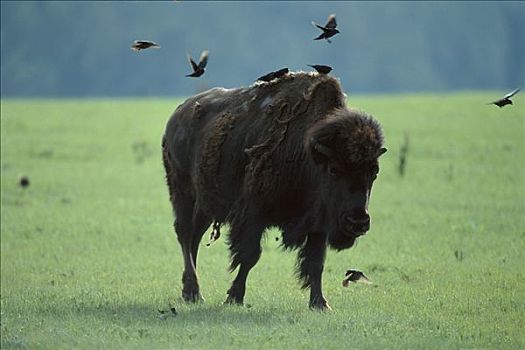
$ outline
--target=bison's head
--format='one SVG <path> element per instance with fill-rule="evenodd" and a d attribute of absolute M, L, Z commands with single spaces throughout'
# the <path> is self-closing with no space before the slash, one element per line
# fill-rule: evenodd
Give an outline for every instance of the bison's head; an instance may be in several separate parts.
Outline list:
<path fill-rule="evenodd" d="M 370 227 L 370 217 L 368 213 L 368 206 L 372 185 L 379 172 L 378 157 L 387 151 L 383 146 L 383 138 L 379 124 L 370 117 L 356 110 L 339 109 L 311 127 L 306 134 L 306 147 L 320 175 L 314 180 L 319 183 L 316 199 L 319 215 L 323 217 L 321 225 L 327 231 L 329 245 L 336 249 L 344 249 L 352 246 L 357 238 L 367 232 Z"/>

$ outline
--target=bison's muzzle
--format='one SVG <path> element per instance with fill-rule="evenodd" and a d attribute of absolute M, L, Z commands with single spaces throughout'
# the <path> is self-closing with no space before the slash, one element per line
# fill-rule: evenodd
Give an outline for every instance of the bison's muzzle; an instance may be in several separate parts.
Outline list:
<path fill-rule="evenodd" d="M 359 213 L 354 211 L 350 212 L 346 211 L 340 215 L 338 229 L 330 235 L 328 237 L 328 241 L 331 247 L 337 250 L 342 250 L 353 246 L 356 241 L 360 236 L 365 235 L 370 228 L 370 217 L 366 211 Z"/>
<path fill-rule="evenodd" d="M 370 218 L 369 214 L 365 211 L 361 212 L 362 213 L 356 212 L 351 213 L 347 212 L 343 212 L 341 216 L 341 221 L 340 226 L 344 235 L 347 236 L 355 237 L 363 235 L 370 229 Z"/>

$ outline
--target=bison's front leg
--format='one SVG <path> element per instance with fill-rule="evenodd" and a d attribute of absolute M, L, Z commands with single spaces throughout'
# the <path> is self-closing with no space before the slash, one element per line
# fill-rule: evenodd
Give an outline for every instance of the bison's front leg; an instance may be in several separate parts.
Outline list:
<path fill-rule="evenodd" d="M 251 218 L 236 220 L 231 224 L 230 237 L 229 241 L 231 254 L 231 260 L 230 271 L 232 271 L 239 265 L 239 271 L 230 288 L 227 292 L 228 296 L 225 303 L 230 304 L 238 304 L 242 306 L 246 289 L 246 282 L 249 271 L 253 268 L 260 258 L 261 252 L 260 240 L 265 227 L 258 222 L 258 220 Z"/>
<path fill-rule="evenodd" d="M 297 265 L 298 269 L 297 273 L 302 282 L 302 288 L 310 287 L 310 300 L 309 305 L 311 309 L 322 310 L 329 310 L 331 309 L 323 295 L 322 290 L 322 275 L 326 253 L 326 236 L 321 233 L 309 233 L 306 242 L 301 248 L 298 255 L 298 261 Z"/>

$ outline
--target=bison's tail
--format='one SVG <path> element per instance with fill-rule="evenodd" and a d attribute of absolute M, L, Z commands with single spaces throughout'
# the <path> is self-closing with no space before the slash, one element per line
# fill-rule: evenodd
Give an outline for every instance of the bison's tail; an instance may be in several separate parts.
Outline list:
<path fill-rule="evenodd" d="M 173 171 L 173 170 L 169 157 L 167 145 L 167 141 L 165 136 L 163 136 L 162 141 L 162 156 L 164 167 L 166 172 L 166 176 L 169 177 Z"/>
<path fill-rule="evenodd" d="M 174 169 L 170 160 L 167 142 L 165 134 L 162 139 L 162 154 L 163 164 L 165 169 L 166 175 L 166 181 L 168 186 L 170 197 L 170 201 L 174 204 L 175 190 L 175 186 L 173 177 L 173 173 Z"/>

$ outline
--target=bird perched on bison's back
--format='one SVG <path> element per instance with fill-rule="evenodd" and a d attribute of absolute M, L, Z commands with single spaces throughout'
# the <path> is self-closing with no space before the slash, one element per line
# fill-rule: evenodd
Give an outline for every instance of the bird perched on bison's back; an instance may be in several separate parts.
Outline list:
<path fill-rule="evenodd" d="M 152 41 L 142 40 L 135 40 L 132 45 L 131 48 L 132 50 L 137 51 L 138 51 L 150 48 L 160 48 L 160 45 Z"/>
<path fill-rule="evenodd" d="M 193 60 L 189 54 L 187 54 L 188 59 L 190 64 L 191 64 L 193 71 L 194 72 L 185 76 L 188 77 L 199 77 L 204 74 L 208 59 L 209 51 L 208 52 L 207 50 L 202 52 L 198 64 Z"/>
<path fill-rule="evenodd" d="M 500 99 L 487 104 L 494 104 L 501 108 L 509 104 L 513 104 L 510 98 L 520 91 L 519 87 L 518 89 L 516 89 L 510 93 L 509 93 Z"/>
<path fill-rule="evenodd" d="M 261 81 L 268 82 L 272 80 L 280 78 L 285 75 L 289 72 L 289 69 L 287 68 L 282 68 L 282 69 L 275 71 L 271 72 L 256 79 L 256 81 Z"/>
<path fill-rule="evenodd" d="M 313 68 L 320 74 L 327 74 L 331 72 L 332 71 L 332 67 L 325 65 L 307 65 Z"/>
<path fill-rule="evenodd" d="M 331 14 L 328 18 L 326 25 L 323 27 L 312 21 L 312 25 L 322 30 L 323 32 L 317 37 L 312 40 L 315 40 L 325 39 L 330 43 L 332 42 L 329 38 L 339 33 L 341 33 L 335 28 L 337 27 L 336 16 L 335 14 Z"/>

